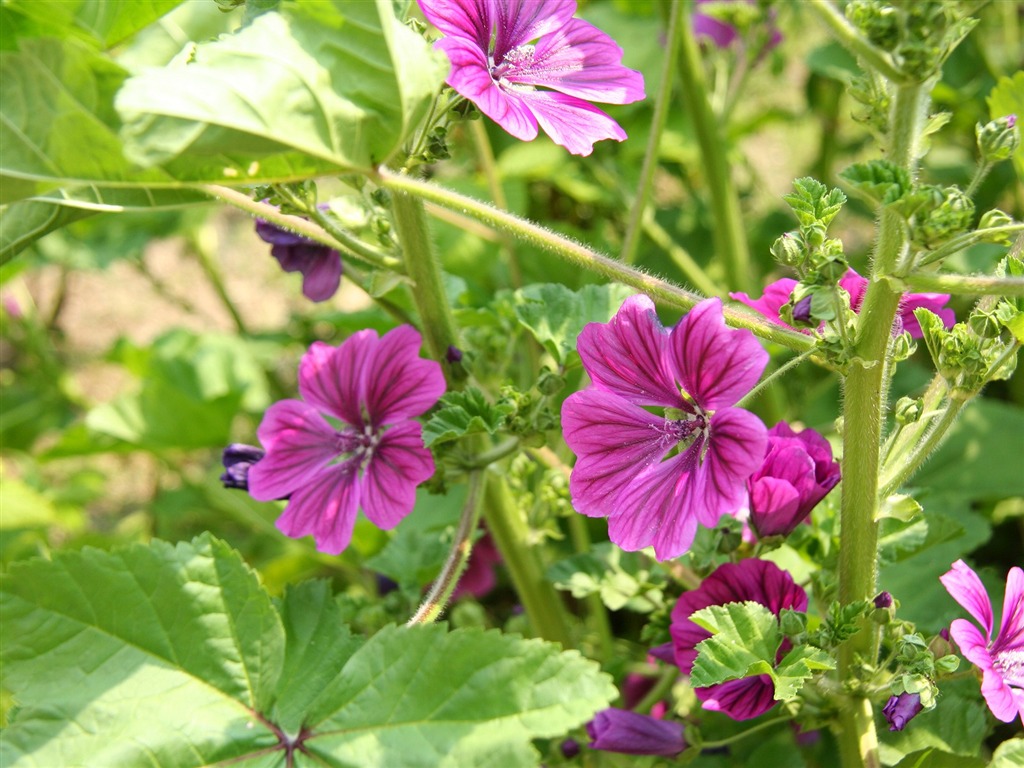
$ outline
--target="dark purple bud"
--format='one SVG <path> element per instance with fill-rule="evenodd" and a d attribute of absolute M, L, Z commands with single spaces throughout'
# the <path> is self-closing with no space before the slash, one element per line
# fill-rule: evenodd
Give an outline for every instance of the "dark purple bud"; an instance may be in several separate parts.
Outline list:
<path fill-rule="evenodd" d="M 446 356 L 447 362 L 452 364 L 461 362 L 463 355 L 462 351 L 454 345 L 449 345 L 447 349 Z"/>
<path fill-rule="evenodd" d="M 654 647 L 649 650 L 649 656 L 669 664 L 675 664 L 676 662 L 673 643 L 671 641 Z"/>
<path fill-rule="evenodd" d="M 561 742 L 560 749 L 563 757 L 567 759 L 571 759 L 577 756 L 580 752 L 580 745 L 578 741 L 572 738 L 568 738 Z"/>
<path fill-rule="evenodd" d="M 809 323 L 811 319 L 812 296 L 808 295 L 798 301 L 793 305 L 792 314 L 794 321 L 805 323 Z"/>
<path fill-rule="evenodd" d="M 591 740 L 589 746 L 594 749 L 636 755 L 658 755 L 673 758 L 687 748 L 683 736 L 684 728 L 681 723 L 662 720 L 621 709 L 609 708 L 598 713 L 586 727 Z"/>
<path fill-rule="evenodd" d="M 888 591 L 883 591 L 874 598 L 874 604 L 877 609 L 886 609 L 891 607 L 893 603 L 892 595 Z"/>
<path fill-rule="evenodd" d="M 244 444 L 231 444 L 223 450 L 222 461 L 226 471 L 219 477 L 225 488 L 248 490 L 248 474 L 251 467 L 265 455 L 265 451 L 260 448 Z"/>
<path fill-rule="evenodd" d="M 882 710 L 884 716 L 890 727 L 890 731 L 902 731 L 908 722 L 923 710 L 919 694 L 903 692 L 897 696 L 892 696 Z"/>
<path fill-rule="evenodd" d="M 940 630 L 938 634 L 941 638 L 947 642 L 951 641 L 950 640 L 950 632 L 948 627 L 945 627 Z"/>
<path fill-rule="evenodd" d="M 399 585 L 391 579 L 381 574 L 377 574 L 376 577 L 378 596 L 383 596 L 395 591 L 399 588 Z"/>

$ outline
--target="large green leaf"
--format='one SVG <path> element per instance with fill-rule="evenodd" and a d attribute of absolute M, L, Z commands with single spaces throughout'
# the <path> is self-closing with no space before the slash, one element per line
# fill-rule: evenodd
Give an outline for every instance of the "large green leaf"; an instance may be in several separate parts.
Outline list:
<path fill-rule="evenodd" d="M 48 36 L 61 37 L 71 35 L 110 48 L 158 19 L 183 2 L 183 0 L 6 0 L 0 7 L 0 47 L 6 50 L 14 47 L 16 38 Z"/>
<path fill-rule="evenodd" d="M 277 164 L 271 175 L 279 175 L 290 162 L 298 175 L 330 171 L 367 170 L 391 157 L 416 125 L 443 82 L 447 64 L 423 39 L 396 19 L 389 1 L 364 2 L 357 0 L 301 0 L 278 11 L 263 14 L 233 34 L 196 47 L 192 55 L 165 68 L 146 71 L 128 80 L 117 97 L 117 108 L 125 123 L 128 155 L 147 167 L 178 159 L 172 169 L 184 173 L 198 161 L 252 179 L 267 176 L 267 163 Z M 249 164 L 237 161 L 240 155 L 252 160 Z"/>
<path fill-rule="evenodd" d="M 775 657 L 782 640 L 777 617 L 764 605 L 751 601 L 710 606 L 694 613 L 690 619 L 713 634 L 697 645 L 698 654 L 690 677 L 694 686 L 704 687 L 729 680 L 768 673 L 774 665 Z"/>

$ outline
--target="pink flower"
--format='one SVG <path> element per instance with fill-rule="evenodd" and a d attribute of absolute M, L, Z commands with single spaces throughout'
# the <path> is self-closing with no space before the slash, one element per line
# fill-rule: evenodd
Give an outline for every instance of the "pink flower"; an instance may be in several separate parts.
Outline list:
<path fill-rule="evenodd" d="M 387 530 L 398 524 L 414 507 L 416 486 L 434 474 L 432 455 L 423 445 L 420 424 L 411 419 L 430 408 L 446 388 L 439 364 L 418 357 L 422 337 L 410 326 L 400 326 L 379 338 L 375 330 L 358 331 L 337 348 L 316 341 L 300 361 L 298 387 L 304 401 L 286 400 L 275 403 L 267 411 L 257 433 L 267 453 L 248 472 L 249 493 L 260 502 L 290 497 L 277 526 L 285 535 L 296 538 L 313 534 L 319 551 L 337 555 L 349 544 L 358 508 L 377 526 Z M 338 428 L 324 419 L 322 413 L 342 423 Z"/>
<path fill-rule="evenodd" d="M 446 82 L 517 139 L 530 141 L 538 136 L 538 126 L 573 154 L 590 155 L 594 142 L 605 139 L 625 140 L 626 132 L 606 114 L 587 102 L 626 104 L 645 98 L 642 75 L 621 65 L 622 51 L 610 37 L 583 20 L 572 18 L 576 10 L 576 0 L 418 0 L 425 17 L 445 35 L 435 46 L 444 51 L 453 65 Z"/>
<path fill-rule="evenodd" d="M 951 623 L 950 634 L 966 658 L 982 671 L 981 692 L 994 716 L 1004 722 L 1011 722 L 1018 716 L 1024 724 L 1024 570 L 1013 566 L 1008 573 L 1000 629 L 996 637 L 992 639 L 993 617 L 991 601 L 977 574 L 960 559 L 939 579 L 950 594 L 984 628 L 984 635 L 966 619 L 956 619 Z"/>
<path fill-rule="evenodd" d="M 750 521 L 759 536 L 788 536 L 841 479 L 839 462 L 833 460 L 831 447 L 827 440 L 810 428 L 796 434 L 785 422 L 781 422 L 768 431 L 768 450 L 761 467 L 755 471 L 749 481 L 750 495 Z"/>
<path fill-rule="evenodd" d="M 914 313 L 915 308 L 925 308 L 938 315 L 946 328 L 950 328 L 956 321 L 954 312 L 944 307 L 950 298 L 949 294 L 925 293 L 908 293 L 901 298 L 893 333 L 908 331 L 913 338 L 922 338 L 923 334 Z M 756 310 L 770 320 L 781 325 L 789 327 L 780 317 L 780 310 L 788 301 L 798 281 L 788 278 L 783 278 L 766 286 L 763 296 L 756 301 L 744 292 L 731 292 L 730 297 Z M 850 304 L 854 312 L 859 312 L 869 281 L 851 269 L 837 283 L 850 295 Z M 807 333 L 811 331 L 800 329 Z"/>
<path fill-rule="evenodd" d="M 712 605 L 723 605 L 734 602 L 754 601 L 765 606 L 778 616 L 784 608 L 805 612 L 808 603 L 805 591 L 795 583 L 790 575 L 769 561 L 751 559 L 720 566 L 694 590 L 682 594 L 672 612 L 670 631 L 673 641 L 676 662 L 683 674 L 690 674 L 698 654 L 695 646 L 712 635 L 707 630 L 689 619 L 697 611 Z M 731 681 L 695 690 L 705 709 L 722 712 L 735 720 L 746 720 L 759 716 L 774 706 L 774 688 L 770 675 L 761 675 Z M 779 651 L 779 659 L 788 650 L 789 644 L 786 640 Z"/>
<path fill-rule="evenodd" d="M 333 296 L 339 288 L 342 274 L 342 261 L 337 251 L 303 236 L 290 232 L 262 219 L 256 219 L 256 233 L 263 241 L 272 245 L 271 254 L 285 272 L 299 272 L 303 275 L 302 292 L 310 300 L 316 302 L 325 301 Z"/>
<path fill-rule="evenodd" d="M 652 546 L 659 561 L 686 553 L 693 540 L 698 523 L 712 527 L 722 515 L 734 512 L 746 503 L 746 480 L 761 463 L 767 440 L 765 427 L 755 415 L 733 406 L 758 380 L 769 357 L 749 331 L 726 328 L 719 299 L 707 299 L 696 306 L 669 332 L 661 326 L 649 297 L 635 296 L 628 299 L 608 324 L 589 323 L 578 337 L 578 349 L 593 386 L 569 396 L 561 409 L 565 440 L 578 457 L 569 485 L 576 510 L 591 517 L 609 517 L 609 538 L 623 549 L 633 551 Z M 644 407 L 655 406 L 670 409 L 661 417 Z M 663 461 L 676 447 L 680 451 Z"/>

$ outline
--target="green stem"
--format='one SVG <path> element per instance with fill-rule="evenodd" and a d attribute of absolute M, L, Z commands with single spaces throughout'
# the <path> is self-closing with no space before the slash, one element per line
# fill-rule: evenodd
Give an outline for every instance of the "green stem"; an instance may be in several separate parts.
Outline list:
<path fill-rule="evenodd" d="M 849 698 L 841 710 L 841 719 L 835 731 L 844 766 L 851 765 L 863 766 L 863 768 L 882 768 L 879 756 L 877 734 L 874 723 L 874 717 L 870 700 L 866 698 Z"/>
<path fill-rule="evenodd" d="M 661 81 L 655 104 L 650 131 L 641 170 L 637 193 L 632 206 L 620 258 L 625 264 L 634 264 L 651 189 L 654 173 L 658 165 L 660 143 L 664 130 L 671 101 L 673 74 L 678 48 L 678 26 L 683 7 L 683 0 L 671 0 L 670 11 L 667 32 L 667 45 L 661 70 Z"/>
<path fill-rule="evenodd" d="M 930 427 L 922 439 L 915 442 L 913 449 L 905 458 L 899 461 L 898 466 L 886 467 L 881 483 L 882 487 L 879 493 L 880 501 L 897 491 L 917 470 L 931 454 L 944 440 L 968 400 L 957 397 L 950 398 L 944 411 L 938 421 L 930 421 Z"/>
<path fill-rule="evenodd" d="M 983 162 L 979 164 L 965 192 L 966 197 L 973 197 L 979 186 L 994 166 L 994 163 L 988 162 Z"/>
<path fill-rule="evenodd" d="M 988 240 L 992 240 L 1005 235 L 1007 236 L 1024 231 L 1024 223 L 1014 223 L 1007 225 L 977 230 L 959 235 L 937 249 L 918 258 L 915 263 L 919 267 L 940 261 L 978 243 Z"/>
<path fill-rule="evenodd" d="M 680 676 L 679 669 L 673 665 L 668 667 L 663 670 L 657 682 L 651 690 L 633 707 L 633 711 L 643 714 L 648 714 L 653 706 L 670 694 L 673 687 Z"/>
<path fill-rule="evenodd" d="M 438 576 L 420 607 L 406 625 L 434 622 L 445 609 L 469 561 L 472 551 L 474 535 L 478 527 L 482 509 L 483 489 L 485 482 L 484 473 L 479 470 L 470 473 L 467 497 L 460 518 L 450 553 Z"/>
<path fill-rule="evenodd" d="M 792 722 L 792 718 L 789 715 L 768 720 L 731 736 L 723 739 L 712 741 L 704 741 L 700 743 L 701 749 L 716 748 L 726 746 L 736 742 L 762 730 L 781 724 Z"/>
<path fill-rule="evenodd" d="M 572 647 L 570 633 L 561 599 L 551 583 L 544 576 L 542 565 L 529 542 L 529 530 L 515 505 L 504 478 L 492 473 L 486 484 L 484 515 L 487 527 L 509 571 L 514 586 L 534 630 L 543 639 L 559 643 L 567 649 Z"/>
<path fill-rule="evenodd" d="M 599 593 L 588 594 L 585 599 L 587 606 L 587 613 L 593 629 L 597 632 L 600 652 L 599 660 L 608 661 L 612 659 L 614 654 L 614 640 L 607 609 Z M 579 555 L 591 552 L 591 541 L 587 525 L 587 519 L 579 514 L 572 514 L 569 518 L 569 529 L 574 551 Z"/>
<path fill-rule="evenodd" d="M 807 0 L 805 7 L 809 7 L 826 25 L 841 44 L 864 61 L 868 69 L 874 70 L 892 82 L 899 84 L 907 81 L 907 77 L 893 64 L 889 55 L 864 38 L 832 4 L 829 0 Z"/>
<path fill-rule="evenodd" d="M 229 314 L 236 329 L 241 336 L 249 336 L 248 327 L 228 293 L 220 272 L 211 254 L 217 251 L 217 233 L 211 226 L 203 226 L 191 240 L 191 249 L 196 256 L 201 268 L 214 290 L 224 308 Z"/>
<path fill-rule="evenodd" d="M 927 272 L 914 272 L 901 279 L 910 289 L 928 292 L 935 292 L 955 294 L 1008 296 L 1024 296 L 1024 277 L 1004 277 L 939 274 Z"/>
<path fill-rule="evenodd" d="M 475 454 L 471 460 L 464 462 L 461 466 L 467 469 L 482 469 L 499 460 L 517 451 L 520 445 L 520 440 L 517 438 L 511 438 L 485 451 Z"/>
<path fill-rule="evenodd" d="M 492 199 L 496 207 L 502 210 L 508 210 L 508 203 L 502 186 L 490 140 L 483 120 L 471 120 L 470 125 L 470 130 L 476 150 L 478 162 L 484 173 Z M 519 288 L 522 284 L 522 276 L 514 241 L 507 235 L 501 238 L 501 245 L 508 262 L 512 286 Z"/>
<path fill-rule="evenodd" d="M 377 171 L 379 184 L 395 192 L 402 192 L 419 197 L 482 222 L 499 231 L 509 233 L 576 266 L 595 272 L 610 280 L 629 285 L 666 305 L 687 311 L 702 300 L 702 296 L 628 266 L 530 222 L 481 202 L 431 183 L 394 173 L 382 168 Z M 750 314 L 726 307 L 722 310 L 726 321 L 731 326 L 749 329 L 760 337 L 779 344 L 797 352 L 803 352 L 814 346 L 813 339 L 801 333 L 787 329 Z"/>
<path fill-rule="evenodd" d="M 696 133 L 704 165 L 705 181 L 709 188 L 711 207 L 714 219 L 712 229 L 716 252 L 724 261 L 728 285 L 733 289 L 750 290 L 754 287 L 755 277 L 752 273 L 748 247 L 738 195 L 733 180 L 724 137 L 724 126 L 720 125 L 709 103 L 699 46 L 693 33 L 691 17 L 689 12 L 680 15 L 678 37 L 680 48 L 678 64 L 679 81 Z"/>

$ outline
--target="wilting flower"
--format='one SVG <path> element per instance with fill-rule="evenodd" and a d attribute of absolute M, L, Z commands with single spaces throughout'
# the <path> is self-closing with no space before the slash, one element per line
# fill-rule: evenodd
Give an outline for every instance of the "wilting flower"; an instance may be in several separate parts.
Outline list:
<path fill-rule="evenodd" d="M 222 452 L 222 463 L 226 471 L 219 477 L 225 488 L 248 490 L 248 475 L 251 468 L 255 463 L 264 457 L 265 453 L 261 448 L 244 444 L 235 443 L 228 445 Z"/>
<path fill-rule="evenodd" d="M 992 639 L 993 617 L 991 601 L 981 581 L 975 572 L 960 559 L 939 579 L 953 598 L 974 617 L 984 630 L 984 635 L 966 619 L 956 619 L 951 623 L 950 634 L 966 658 L 982 671 L 981 692 L 994 716 L 1004 722 L 1011 722 L 1018 716 L 1024 724 L 1024 570 L 1015 566 L 1008 572 L 1000 630 Z"/>
<path fill-rule="evenodd" d="M 337 555 L 349 544 L 358 508 L 362 508 L 369 519 L 383 529 L 393 528 L 413 509 L 416 486 L 434 474 L 432 455 L 423 445 L 420 424 L 411 420 L 431 407 L 446 388 L 439 364 L 418 357 L 422 337 L 410 326 L 400 326 L 379 338 L 375 330 L 361 330 L 336 348 L 318 341 L 310 347 L 299 365 L 299 391 L 304 400 L 282 400 L 270 406 L 256 434 L 268 453 L 248 471 L 249 494 L 263 502 L 291 495 L 277 526 L 288 537 L 314 536 L 319 551 Z M 338 428 L 324 419 L 322 413 L 342 423 Z"/>
<path fill-rule="evenodd" d="M 693 33 L 698 39 L 703 38 L 709 39 L 717 48 L 727 48 L 734 44 L 739 37 L 737 30 L 733 25 L 712 15 L 703 13 L 699 10 L 702 5 L 713 5 L 721 7 L 727 7 L 741 2 L 752 6 L 756 4 L 757 0 L 696 0 L 693 18 Z M 781 33 L 772 23 L 769 28 L 770 35 L 764 46 L 764 52 L 777 45 L 782 39 Z M 771 15 L 770 22 L 774 22 L 774 14 Z"/>
<path fill-rule="evenodd" d="M 750 495 L 750 521 L 759 536 L 788 536 L 840 480 L 840 463 L 833 460 L 831 446 L 821 435 L 810 428 L 797 433 L 782 421 L 769 430 L 767 453 L 760 468 L 755 471 L 749 481 Z"/>
<path fill-rule="evenodd" d="M 271 254 L 278 262 L 285 272 L 300 272 L 303 276 L 302 292 L 310 301 L 319 302 L 328 300 L 339 288 L 342 272 L 342 264 L 340 255 L 337 251 L 310 239 L 284 229 L 261 219 L 256 219 L 256 233 L 264 241 L 272 245 Z"/>
<path fill-rule="evenodd" d="M 596 714 L 594 718 L 586 727 L 591 740 L 589 746 L 594 749 L 636 755 L 654 755 L 673 757 L 685 750 L 687 745 L 683 737 L 684 726 L 679 722 L 661 720 L 627 710 L 608 708 Z"/>
<path fill-rule="evenodd" d="M 807 606 L 807 594 L 787 573 L 768 561 L 749 559 L 734 564 L 728 563 L 720 566 L 694 590 L 682 594 L 672 612 L 670 631 L 673 640 L 676 663 L 684 674 L 690 674 L 697 656 L 696 645 L 712 634 L 689 618 L 694 613 L 709 606 L 748 601 L 753 601 L 764 605 L 778 617 L 783 609 L 805 611 Z M 759 675 L 694 689 L 705 709 L 719 711 L 736 720 L 747 720 L 761 715 L 775 705 L 774 688 L 770 675 Z M 789 649 L 789 642 L 785 641 L 779 651 L 779 659 Z"/>
<path fill-rule="evenodd" d="M 575 0 L 418 0 L 425 17 L 446 36 L 435 44 L 452 61 L 447 83 L 513 136 L 524 141 L 536 138 L 539 126 L 556 142 L 575 154 L 590 155 L 594 142 L 605 139 L 625 140 L 626 132 L 610 117 L 587 102 L 626 104 L 645 98 L 642 75 L 621 65 L 622 51 L 610 37 L 583 20 L 572 18 L 577 8 Z"/>
<path fill-rule="evenodd" d="M 890 727 L 890 731 L 902 731 L 908 722 L 921 712 L 923 708 L 919 694 L 906 692 L 892 696 L 882 710 L 884 716 Z"/>
<path fill-rule="evenodd" d="M 950 309 L 944 308 L 950 297 L 946 294 L 930 293 L 909 293 L 902 296 L 893 329 L 895 333 L 906 331 L 914 338 L 922 338 L 923 334 L 914 313 L 916 308 L 924 308 L 936 314 L 948 329 L 955 323 L 955 313 Z M 780 317 L 781 308 L 789 302 L 797 281 L 790 278 L 783 278 L 766 286 L 763 296 L 756 301 L 744 292 L 731 292 L 730 297 L 756 310 L 773 322 L 789 327 Z M 851 269 L 837 282 L 849 294 L 851 307 L 854 312 L 859 312 L 869 281 Z M 793 316 L 798 316 L 796 307 Z"/>
<path fill-rule="evenodd" d="M 569 396 L 562 407 L 562 423 L 566 441 L 578 458 L 569 483 L 575 510 L 592 517 L 609 517 L 609 537 L 623 549 L 633 551 L 653 545 L 657 559 L 676 557 L 689 549 L 698 523 L 713 527 L 722 515 L 737 511 L 746 501 L 746 480 L 761 462 L 767 441 L 765 427 L 755 415 L 733 406 L 757 381 L 769 357 L 749 331 L 726 328 L 719 299 L 706 299 L 691 310 L 670 332 L 660 324 L 649 297 L 635 296 L 628 299 L 608 324 L 589 323 L 578 337 L 578 349 L 593 386 Z M 644 406 L 667 408 L 664 417 L 650 412 Z M 679 452 L 663 461 L 678 446 Z"/>

